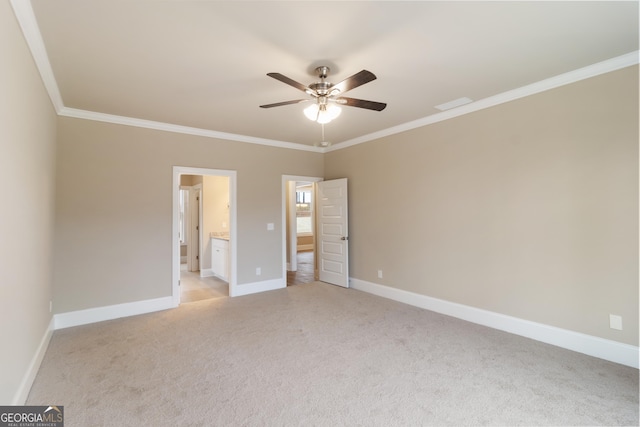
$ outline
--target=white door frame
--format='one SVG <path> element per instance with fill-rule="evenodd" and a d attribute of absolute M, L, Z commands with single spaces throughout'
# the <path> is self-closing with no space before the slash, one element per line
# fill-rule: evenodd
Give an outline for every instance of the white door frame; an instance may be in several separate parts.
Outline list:
<path fill-rule="evenodd" d="M 179 199 L 180 177 L 182 175 L 225 176 L 229 178 L 229 228 L 230 246 L 229 250 L 230 260 L 229 283 L 229 295 L 234 297 L 237 293 L 237 175 L 236 171 L 214 169 L 173 166 L 172 211 L 173 211 L 172 238 L 172 298 L 174 306 L 180 305 L 180 289 L 179 285 L 180 277 L 180 255 L 179 232 Z"/>
<path fill-rule="evenodd" d="M 283 175 L 282 178 L 282 251 L 282 273 L 286 287 L 287 277 L 287 227 L 286 222 L 288 202 L 287 198 L 288 182 L 291 181 L 297 181 L 312 182 L 314 183 L 323 181 L 325 179 L 321 177 L 298 176 L 292 175 Z"/>

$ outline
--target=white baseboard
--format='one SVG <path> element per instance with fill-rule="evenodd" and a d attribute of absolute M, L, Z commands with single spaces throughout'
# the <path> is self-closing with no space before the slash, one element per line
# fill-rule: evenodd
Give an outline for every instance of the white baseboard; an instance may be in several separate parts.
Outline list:
<path fill-rule="evenodd" d="M 286 288 L 286 279 L 279 278 L 279 279 L 266 280 L 264 281 L 242 284 L 235 286 L 235 292 L 229 296 L 233 297 L 245 295 L 272 290 Z"/>
<path fill-rule="evenodd" d="M 639 368 L 640 351 L 638 347 L 572 331 L 526 320 L 439 299 L 357 279 L 351 277 L 350 282 L 351 288 L 457 318 L 478 324 L 518 335 L 624 365 Z"/>
<path fill-rule="evenodd" d="M 58 314 L 54 315 L 54 321 L 55 329 L 60 329 L 114 319 L 164 310 L 176 307 L 171 296 L 160 298 L 133 302 L 76 311 Z"/>
<path fill-rule="evenodd" d="M 215 276 L 215 275 L 212 269 L 201 269 L 200 272 L 200 277 L 210 277 Z"/>
<path fill-rule="evenodd" d="M 52 317 L 46 330 L 25 374 L 13 399 L 11 405 L 24 405 L 32 386 L 46 352 L 54 330 L 54 318 Z"/>

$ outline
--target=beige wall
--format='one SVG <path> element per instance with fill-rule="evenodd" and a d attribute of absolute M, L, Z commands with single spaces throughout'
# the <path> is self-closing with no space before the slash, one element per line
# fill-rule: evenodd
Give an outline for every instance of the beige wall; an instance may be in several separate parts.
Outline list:
<path fill-rule="evenodd" d="M 310 245 L 314 244 L 314 236 L 312 235 L 308 235 L 306 236 L 297 236 L 297 240 L 298 250 L 300 245 Z M 304 249 L 307 250 L 309 249 Z"/>
<path fill-rule="evenodd" d="M 237 228 L 238 284 L 281 278 L 282 270 L 281 189 L 282 175 L 323 174 L 323 154 L 186 135 L 63 117 L 58 122 L 58 151 L 56 221 L 54 292 L 60 304 L 55 306 L 58 313 L 169 296 L 171 291 L 172 167 L 176 166 L 233 170 L 237 171 Z M 267 231 L 267 223 L 275 223 L 275 231 Z M 255 276 L 256 267 L 261 267 L 262 276 Z"/>
<path fill-rule="evenodd" d="M 180 185 L 183 186 L 192 186 L 203 183 L 203 176 L 199 175 L 181 175 L 180 180 Z"/>
<path fill-rule="evenodd" d="M 0 359 L 0 405 L 21 404 L 16 395 L 50 323 L 49 302 L 52 298 L 51 283 L 53 225 L 56 116 L 8 1 L 0 1 L 0 103 L 0 180 L 5 183 L 2 196 L 3 202 L 0 211 L 0 337 L 2 344 Z"/>
<path fill-rule="evenodd" d="M 631 67 L 461 117 L 327 154 L 325 160 L 325 179 L 349 177 L 351 277 L 638 346 L 638 67 Z M 609 329 L 609 313 L 623 316 L 624 331 Z M 378 269 L 383 270 L 384 279 L 377 279 Z"/>

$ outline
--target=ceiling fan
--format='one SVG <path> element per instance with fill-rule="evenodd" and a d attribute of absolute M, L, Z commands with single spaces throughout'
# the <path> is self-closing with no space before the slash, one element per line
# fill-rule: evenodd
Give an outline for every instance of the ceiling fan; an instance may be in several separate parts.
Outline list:
<path fill-rule="evenodd" d="M 369 71 L 363 70 L 334 85 L 326 81 L 330 68 L 326 66 L 320 66 L 315 69 L 320 81 L 306 86 L 279 73 L 268 73 L 267 76 L 271 77 L 308 94 L 311 98 L 294 100 L 262 105 L 261 108 L 269 108 L 311 101 L 316 101 L 304 110 L 305 115 L 311 120 L 322 124 L 330 122 L 341 113 L 340 105 L 355 107 L 378 111 L 382 111 L 386 107 L 386 103 L 371 101 L 341 96 L 346 92 L 376 79 L 375 75 Z"/>

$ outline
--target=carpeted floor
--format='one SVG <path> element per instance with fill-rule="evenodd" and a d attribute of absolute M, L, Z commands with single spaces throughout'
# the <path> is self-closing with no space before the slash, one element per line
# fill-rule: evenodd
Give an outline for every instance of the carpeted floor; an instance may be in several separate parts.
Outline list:
<path fill-rule="evenodd" d="M 177 309 L 56 331 L 28 398 L 28 405 L 64 405 L 66 426 L 325 426 L 524 425 L 638 425 L 638 370 L 608 362 L 356 291 L 315 282 L 245 297 L 213 299 L 186 304 Z"/>

